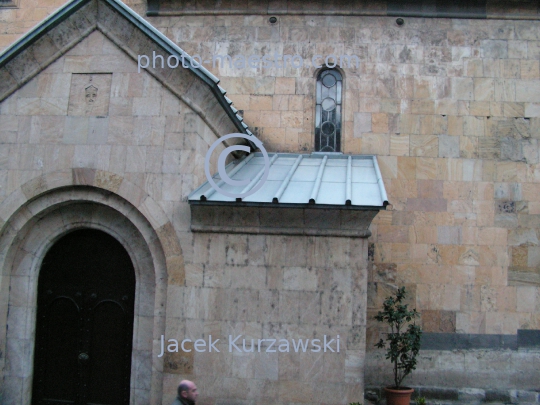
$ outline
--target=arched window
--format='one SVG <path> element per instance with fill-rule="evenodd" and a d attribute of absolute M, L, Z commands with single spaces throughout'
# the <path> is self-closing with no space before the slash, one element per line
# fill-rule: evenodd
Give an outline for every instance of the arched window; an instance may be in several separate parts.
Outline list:
<path fill-rule="evenodd" d="M 341 152 L 341 110 L 342 88 L 342 77 L 339 71 L 331 69 L 320 72 L 317 79 L 316 100 L 315 135 L 315 151 L 332 152 Z"/>

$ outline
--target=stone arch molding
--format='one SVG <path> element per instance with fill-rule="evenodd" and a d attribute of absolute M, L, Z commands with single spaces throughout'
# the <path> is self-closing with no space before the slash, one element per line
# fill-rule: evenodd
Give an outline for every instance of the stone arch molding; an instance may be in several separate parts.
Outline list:
<path fill-rule="evenodd" d="M 139 188 L 116 174 L 86 169 L 74 169 L 70 172 L 51 173 L 29 181 L 7 197 L 0 206 L 0 219 L 2 226 L 0 237 L 0 324 L 5 323 L 8 327 L 0 333 L 0 378 L 3 382 L 3 396 L 6 403 L 30 403 L 32 385 L 38 274 L 43 258 L 48 250 L 60 237 L 73 230 L 83 228 L 99 229 L 115 237 L 124 247 L 133 260 L 136 276 L 136 288 L 131 379 L 131 403 L 159 403 L 162 395 L 162 359 L 158 358 L 159 340 L 154 338 L 165 333 L 166 294 L 167 282 L 183 283 L 183 262 L 180 247 L 172 226 L 157 203 Z M 167 274 L 168 268 L 174 274 Z"/>

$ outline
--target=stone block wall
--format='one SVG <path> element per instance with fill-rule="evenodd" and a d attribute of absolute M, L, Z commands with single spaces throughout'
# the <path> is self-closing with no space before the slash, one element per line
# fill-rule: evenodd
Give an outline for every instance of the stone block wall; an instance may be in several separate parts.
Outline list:
<path fill-rule="evenodd" d="M 271 25 L 266 16 L 212 16 L 153 17 L 149 19 L 188 52 L 206 57 L 215 54 L 243 55 L 260 54 L 267 50 L 300 55 L 307 61 L 315 54 L 355 54 L 362 60 L 359 69 L 344 69 L 343 149 L 344 153 L 377 154 L 392 208 L 374 219 L 369 277 L 367 350 L 372 350 L 382 331 L 371 319 L 396 285 L 406 285 L 413 296 L 412 302 L 423 315 L 421 322 L 425 332 L 448 332 L 478 334 L 516 334 L 518 329 L 540 329 L 540 262 L 534 260 L 538 249 L 540 180 L 539 147 L 540 120 L 537 108 L 540 102 L 538 47 L 540 36 L 540 26 L 537 21 L 463 20 L 407 18 L 400 28 L 391 17 L 278 16 L 278 24 Z M 244 118 L 269 149 L 283 151 L 313 150 L 315 69 L 226 69 L 213 69 L 237 106 L 244 111 Z M 443 373 L 445 361 L 456 363 L 450 354 L 436 353 L 432 356 L 440 367 L 437 374 L 422 357 L 418 379 L 425 385 L 459 386 L 465 383 L 458 375 L 468 373 L 468 386 L 485 387 L 487 383 L 473 366 Z M 383 380 L 389 376 L 375 371 L 382 361 L 377 353 L 366 371 L 368 378 Z M 500 380 L 509 388 L 526 386 L 526 379 Z M 515 367 L 525 358 L 516 354 Z"/>
<path fill-rule="evenodd" d="M 298 54 L 308 61 L 314 55 L 342 54 L 357 55 L 361 61 L 359 68 L 344 68 L 343 129 L 343 153 L 377 154 L 392 208 L 376 217 L 371 228 L 369 273 L 367 350 L 371 352 L 382 331 L 372 318 L 396 285 L 405 285 L 413 296 L 412 302 L 422 314 L 421 324 L 426 332 L 515 335 L 521 329 L 540 329 L 540 264 L 538 260 L 540 204 L 540 161 L 538 144 L 540 137 L 540 71 L 539 64 L 540 24 L 536 21 L 405 18 L 405 25 L 397 26 L 395 18 L 309 15 L 277 15 L 278 23 L 270 24 L 266 15 L 229 16 L 208 14 L 200 16 L 192 15 L 148 18 L 186 51 L 207 59 L 214 54 L 247 55 L 265 53 Z M 208 68 L 219 77 L 237 107 L 244 111 L 245 121 L 271 151 L 311 151 L 314 143 L 315 68 L 257 69 Z M 460 386 L 460 378 L 440 378 L 430 371 L 425 373 L 424 385 Z M 469 378 L 470 387 L 485 386 L 484 379 Z M 442 363 L 449 356 L 434 354 Z M 522 357 L 516 356 L 516 368 Z M 430 367 L 422 362 L 419 369 Z M 504 379 L 510 389 L 513 383 Z"/>
<path fill-rule="evenodd" d="M 148 17 L 149 21 L 190 54 L 200 54 L 204 59 L 216 54 L 235 56 L 264 53 L 298 54 L 308 61 L 314 55 L 358 55 L 360 67 L 342 69 L 344 77 L 343 116 L 343 153 L 377 154 L 391 207 L 376 217 L 369 242 L 367 347 L 370 351 L 382 331 L 371 319 L 396 285 L 406 285 L 418 310 L 423 314 L 421 322 L 426 332 L 490 335 L 514 335 L 522 329 L 540 329 L 540 151 L 540 24 L 535 20 L 493 20 L 405 18 L 405 25 L 397 26 L 394 17 L 299 15 L 279 15 L 277 24 L 270 24 L 266 15 L 219 15 L 203 12 L 199 15 Z M 257 69 L 214 68 L 205 64 L 219 79 L 245 120 L 270 151 L 312 151 L 314 143 L 315 68 Z M 152 169 L 176 164 L 180 160 L 192 168 L 192 154 L 183 152 L 179 143 L 174 153 L 150 146 L 67 146 L 57 153 L 95 165 L 103 164 L 115 169 L 119 161 L 114 153 L 127 154 L 129 164 L 118 169 L 162 199 L 160 203 L 183 229 L 188 229 L 189 207 L 177 201 L 204 180 L 196 170 L 185 176 L 180 189 L 171 172 L 157 180 Z M 15 188 L 14 183 L 40 173 L 41 152 L 49 149 L 33 143 L 19 148 L 25 153 L 5 152 L 4 161 L 21 160 L 17 175 L 4 171 L 2 193 Z M 39 134 L 58 135 L 66 123 L 36 116 L 31 120 L 7 121 L 1 136 L 13 139 L 19 128 L 44 128 Z M 462 380 L 425 373 L 423 384 L 458 386 Z M 3 27 L 18 25 L 15 17 L 21 10 L 0 11 Z M 178 235 L 187 253 L 193 243 L 189 234 Z M 472 375 L 467 384 L 482 388 L 486 381 Z M 141 171 L 141 156 L 159 161 Z M 10 100 L 2 104 L 3 115 L 15 108 Z M 452 362 L 446 354 L 433 354 L 441 363 Z M 123 141 L 130 141 L 129 132 L 114 131 Z M 56 154 L 47 158 L 50 165 L 60 164 Z M 514 367 L 519 368 L 523 357 L 515 354 Z M 0 40 L 9 43 L 14 39 L 2 33 Z M 422 360 L 421 369 L 430 370 L 429 362 Z M 97 152 L 110 147 L 110 154 Z M 53 99 L 66 99 L 67 93 Z M 181 142 L 173 135 L 170 142 Z M 159 125 L 159 120 L 144 125 Z M 372 353 L 375 362 L 380 354 Z"/>

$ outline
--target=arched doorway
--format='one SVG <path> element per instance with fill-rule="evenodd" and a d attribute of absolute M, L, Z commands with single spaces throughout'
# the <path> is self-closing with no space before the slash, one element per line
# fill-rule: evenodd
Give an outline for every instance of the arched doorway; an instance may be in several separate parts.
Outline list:
<path fill-rule="evenodd" d="M 116 239 L 104 232 L 92 229 L 81 229 L 69 233 L 58 240 L 44 257 L 38 281 L 37 317 L 32 404 L 128 404 L 130 395 L 130 380 L 135 290 L 135 276 L 133 264 L 127 252 Z"/>

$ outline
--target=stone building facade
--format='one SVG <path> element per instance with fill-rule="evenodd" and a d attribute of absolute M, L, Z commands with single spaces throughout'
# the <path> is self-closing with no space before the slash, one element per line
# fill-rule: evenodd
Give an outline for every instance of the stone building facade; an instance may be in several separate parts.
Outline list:
<path fill-rule="evenodd" d="M 37 274 L 44 253 L 66 230 L 83 227 L 106 230 L 122 242 L 137 265 L 133 355 L 132 396 L 136 402 L 168 403 L 181 376 L 197 380 L 204 403 L 361 403 L 364 388 L 390 384 L 390 371 L 382 353 L 372 347 L 383 332 L 372 318 L 395 287 L 405 285 L 412 294 L 426 336 L 418 367 L 407 383 L 461 399 L 508 396 L 509 390 L 538 391 L 540 352 L 540 28 L 537 2 L 486 2 L 471 9 L 401 6 L 395 2 L 184 2 L 133 2 L 127 4 L 187 53 L 208 59 L 215 55 L 299 55 L 307 62 L 315 55 L 356 55 L 360 65 L 340 68 L 343 77 L 341 153 L 377 155 L 391 206 L 373 219 L 370 239 L 192 233 L 187 195 L 205 181 L 203 163 L 208 146 L 221 135 L 238 131 L 238 121 L 212 109 L 216 100 L 184 93 L 187 70 L 137 70 L 137 54 L 149 55 L 159 47 L 142 36 L 131 39 L 116 17 L 87 10 L 88 27 L 76 25 L 63 46 L 33 55 L 39 66 L 11 71 L 2 66 L 0 88 L 7 96 L 0 101 L 0 200 L 2 273 L 0 325 L 8 325 L 0 340 L 3 395 L 15 404 L 30 402 Z M 250 129 L 273 152 L 312 152 L 314 148 L 317 67 L 243 68 L 205 65 L 219 80 Z M 310 356 L 234 356 L 187 352 L 156 358 L 160 336 L 200 336 L 224 334 L 310 334 L 315 323 L 319 334 L 339 334 L 348 342 L 347 353 Z M 0 49 L 5 49 L 63 3 L 19 0 L 0 7 Z M 91 80 L 98 85 L 97 103 L 87 110 L 81 91 Z M 353 304 L 363 306 L 364 315 L 358 317 Z"/>

